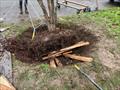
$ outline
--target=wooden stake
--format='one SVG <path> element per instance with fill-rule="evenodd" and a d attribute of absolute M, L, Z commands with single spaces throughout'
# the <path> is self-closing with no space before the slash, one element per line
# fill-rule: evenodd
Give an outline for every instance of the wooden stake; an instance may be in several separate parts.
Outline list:
<path fill-rule="evenodd" d="M 59 59 L 57 58 L 55 58 L 55 60 L 56 64 L 60 67 L 64 66 L 63 65 Z"/>
<path fill-rule="evenodd" d="M 62 52 L 68 51 L 73 49 L 76 48 L 88 45 L 91 43 L 82 41 L 80 42 L 78 42 L 78 43 L 66 48 L 59 50 Z"/>
<path fill-rule="evenodd" d="M 93 58 L 89 57 L 80 56 L 73 54 L 63 54 L 64 56 L 70 58 L 74 60 L 77 60 L 86 62 L 90 62 L 94 59 Z"/>
<path fill-rule="evenodd" d="M 5 77 L 6 76 L 1 75 L 0 78 L 0 90 L 16 90 L 13 86 Z"/>
<path fill-rule="evenodd" d="M 63 53 L 64 54 L 69 54 L 73 52 L 74 51 L 70 51 Z"/>
<path fill-rule="evenodd" d="M 64 53 L 73 49 L 84 46 L 89 45 L 91 43 L 82 41 L 78 43 L 66 48 L 64 48 L 58 51 L 55 51 L 51 52 L 51 54 L 47 56 L 42 58 L 44 60 L 51 58 L 57 57 L 62 55 Z"/>
<path fill-rule="evenodd" d="M 50 62 L 50 67 L 55 68 L 56 68 L 56 65 L 54 59 L 51 59 Z"/>

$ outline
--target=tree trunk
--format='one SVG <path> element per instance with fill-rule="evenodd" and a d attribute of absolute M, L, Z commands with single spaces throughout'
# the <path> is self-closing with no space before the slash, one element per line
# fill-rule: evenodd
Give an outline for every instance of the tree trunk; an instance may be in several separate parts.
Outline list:
<path fill-rule="evenodd" d="M 49 31 L 55 30 L 56 27 L 57 15 L 56 13 L 57 9 L 54 4 L 54 0 L 47 0 L 48 6 L 48 13 L 47 10 L 44 4 L 43 5 L 43 0 L 38 0 L 39 3 L 43 11 L 44 15 L 48 28 Z"/>
<path fill-rule="evenodd" d="M 37 0 L 39 4 L 42 9 L 46 23 L 48 26 L 49 22 L 49 18 L 48 13 L 45 6 L 43 2 L 43 0 Z"/>

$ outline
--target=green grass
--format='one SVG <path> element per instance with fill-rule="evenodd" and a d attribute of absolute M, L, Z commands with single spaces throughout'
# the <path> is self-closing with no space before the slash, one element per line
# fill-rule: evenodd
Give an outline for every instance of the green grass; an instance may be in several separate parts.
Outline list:
<path fill-rule="evenodd" d="M 118 7 L 116 8 L 112 8 L 107 10 L 103 10 L 94 12 L 80 13 L 79 15 L 75 15 L 63 17 L 60 17 L 59 21 L 62 23 L 67 23 L 71 25 L 73 24 L 71 23 L 73 23 L 80 24 L 78 23 L 85 25 L 91 23 L 96 23 L 97 26 L 100 26 L 107 29 L 105 30 L 104 31 L 104 32 L 108 38 L 110 38 L 115 39 L 117 44 L 118 44 L 118 51 L 120 54 L 120 8 Z"/>
<path fill-rule="evenodd" d="M 63 22 L 61 23 L 69 23 L 67 22 L 72 23 L 78 23 L 82 21 L 83 23 L 87 23 L 93 21 L 94 21 L 99 24 L 102 25 L 100 24 L 104 24 L 107 28 L 107 32 L 108 30 L 109 35 L 114 36 L 116 36 L 120 38 L 119 35 L 120 37 L 120 8 L 112 8 L 108 10 L 103 10 L 96 12 L 81 13 L 78 15 L 74 15 L 70 16 L 62 17 L 62 19 L 59 19 Z"/>
<path fill-rule="evenodd" d="M 15 37 L 21 34 L 25 31 L 30 27 L 32 27 L 31 24 L 31 22 L 29 21 L 23 21 L 25 22 L 16 23 L 18 24 L 12 23 L 0 23 L 0 28 L 10 27 L 11 28 L 3 32 L 1 33 L 4 34 L 6 37 L 7 38 Z M 39 23 L 36 19 L 34 22 L 34 24 L 37 28 L 37 25 L 39 25 Z"/>
<path fill-rule="evenodd" d="M 41 64 L 40 67 L 43 71 L 44 72 L 48 72 L 49 70 L 49 65 L 47 64 Z"/>
<path fill-rule="evenodd" d="M 93 16 L 96 20 L 98 16 L 99 18 L 100 19 L 102 20 L 103 18 L 104 23 L 108 28 L 108 32 L 110 35 L 115 37 L 120 35 L 120 8 L 113 8 L 115 9 L 110 9 L 105 11 L 105 10 L 99 12 L 93 13 L 91 14 L 92 18 Z"/>

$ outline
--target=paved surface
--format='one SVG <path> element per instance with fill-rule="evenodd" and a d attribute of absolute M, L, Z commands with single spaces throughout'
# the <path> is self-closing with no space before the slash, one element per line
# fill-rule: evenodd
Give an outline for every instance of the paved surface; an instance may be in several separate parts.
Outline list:
<path fill-rule="evenodd" d="M 29 18 L 27 14 L 20 15 L 19 12 L 19 0 L 0 0 L 0 17 L 4 18 L 4 21 L 8 23 L 15 23 L 25 20 L 29 20 Z M 41 9 L 37 1 L 38 0 L 28 0 L 28 4 L 29 12 L 32 18 L 33 19 L 37 19 L 41 17 L 42 16 L 43 16 L 42 10 Z M 71 8 L 68 8 L 67 6 L 67 8 L 63 6 L 62 5 L 60 10 L 58 10 L 58 14 L 59 16 L 68 15 L 76 13 L 76 10 Z M 96 6 L 96 0 L 73 0 L 76 2 L 83 4 L 88 5 L 94 10 Z M 108 0 L 97 0 L 99 1 L 99 5 L 100 9 L 102 9 L 110 6 L 108 2 L 110 1 Z M 46 0 L 43 0 L 45 3 L 46 6 Z M 59 0 L 60 2 L 63 0 Z"/>
<path fill-rule="evenodd" d="M 12 67 L 11 56 L 10 52 L 7 51 L 3 49 L 3 45 L 5 42 L 4 36 L 0 33 L 0 74 L 2 74 L 7 77 L 7 78 L 11 83 L 12 81 Z"/>

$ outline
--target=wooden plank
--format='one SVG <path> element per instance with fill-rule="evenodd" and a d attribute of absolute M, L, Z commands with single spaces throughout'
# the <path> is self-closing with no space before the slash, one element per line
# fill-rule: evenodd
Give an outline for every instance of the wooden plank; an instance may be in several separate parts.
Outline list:
<path fill-rule="evenodd" d="M 46 55 L 50 56 L 57 53 L 59 51 L 54 51 L 52 52 L 51 52 L 47 54 L 43 55 L 45 56 Z M 72 51 L 66 51 L 68 52 L 64 52 L 67 53 L 72 53 Z M 57 55 L 61 55 L 63 54 L 59 54 Z"/>
<path fill-rule="evenodd" d="M 0 90 L 12 90 L 12 89 L 2 84 L 0 84 Z"/>
<path fill-rule="evenodd" d="M 77 60 L 86 62 L 90 62 L 94 59 L 93 58 L 89 57 L 80 56 L 73 54 L 63 54 L 64 56 L 70 58 L 74 60 Z"/>
<path fill-rule="evenodd" d="M 6 76 L 1 75 L 0 78 L 0 86 L 1 84 L 0 90 L 2 89 L 3 90 L 16 90 L 13 86 L 5 77 Z"/>
<path fill-rule="evenodd" d="M 73 49 L 76 48 L 88 45 L 91 43 L 82 41 L 80 42 L 78 42 L 78 43 L 66 48 L 59 50 L 63 52 L 64 51 L 68 51 Z"/>
<path fill-rule="evenodd" d="M 85 7 L 85 8 L 89 6 L 87 6 L 73 1 L 70 1 L 66 0 L 67 3 L 71 3 L 77 5 Z"/>
<path fill-rule="evenodd" d="M 50 62 L 50 67 L 55 68 L 56 68 L 56 65 L 54 59 L 51 59 Z"/>
<path fill-rule="evenodd" d="M 52 53 L 52 54 L 42 58 L 44 60 L 51 58 L 54 58 L 62 55 L 62 53 L 66 52 L 79 47 L 85 46 L 91 44 L 88 42 L 80 41 L 82 42 L 78 42 L 78 43 L 66 48 L 62 49 L 58 51 L 52 51 L 55 53 Z"/>
<path fill-rule="evenodd" d="M 57 66 L 62 67 L 63 65 L 59 59 L 57 58 L 55 58 L 55 63 L 56 61 Z"/>
<path fill-rule="evenodd" d="M 65 54 L 69 54 L 73 52 L 74 51 L 69 51 L 67 52 L 63 53 Z"/>
<path fill-rule="evenodd" d="M 64 6 L 69 7 L 74 9 L 81 10 L 85 9 L 86 7 L 75 5 L 62 3 L 59 2 L 59 4 Z"/>

